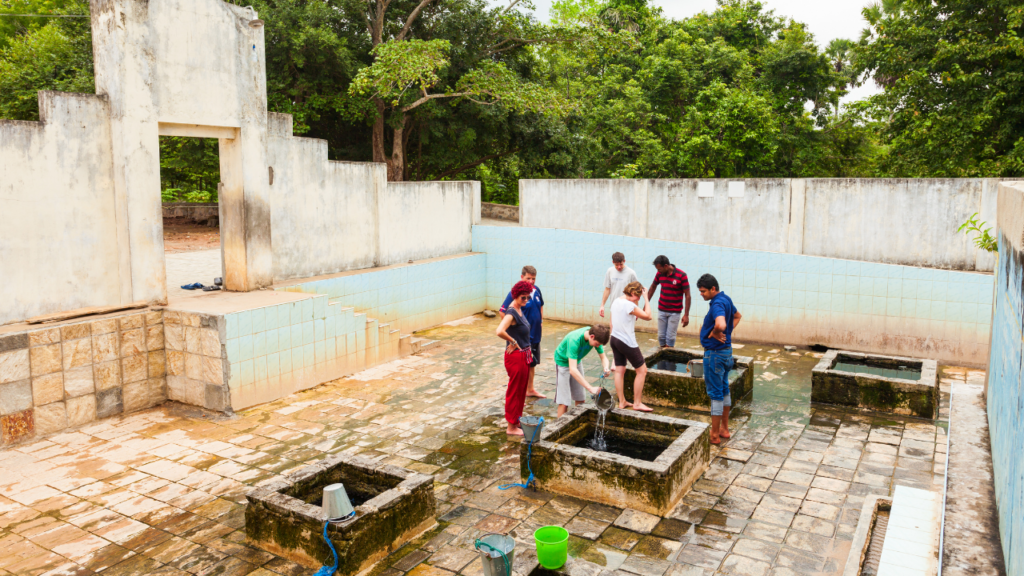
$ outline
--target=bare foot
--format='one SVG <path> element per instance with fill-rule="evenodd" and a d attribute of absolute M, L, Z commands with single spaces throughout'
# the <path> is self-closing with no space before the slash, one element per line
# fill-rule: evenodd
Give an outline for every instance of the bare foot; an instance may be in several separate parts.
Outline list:
<path fill-rule="evenodd" d="M 722 438 L 727 439 L 731 438 L 731 435 L 727 428 L 721 428 L 719 431 L 719 437 Z"/>
<path fill-rule="evenodd" d="M 715 445 L 720 445 L 721 443 L 720 438 L 716 435 L 712 435 L 710 439 L 710 444 Z"/>
<path fill-rule="evenodd" d="M 618 409 L 622 409 L 629 408 L 633 406 L 633 404 L 629 402 L 623 402 L 618 404 Z"/>
<path fill-rule="evenodd" d="M 526 390 L 526 397 L 532 397 L 539 398 L 543 399 L 548 397 L 546 395 L 542 394 L 534 389 L 530 390 Z"/>
<path fill-rule="evenodd" d="M 631 406 L 635 410 L 643 412 L 653 412 L 653 409 L 647 406 L 642 403 L 635 403 Z"/>
<path fill-rule="evenodd" d="M 524 436 L 524 432 L 521 428 L 509 426 L 506 431 L 507 435 L 518 436 Z"/>

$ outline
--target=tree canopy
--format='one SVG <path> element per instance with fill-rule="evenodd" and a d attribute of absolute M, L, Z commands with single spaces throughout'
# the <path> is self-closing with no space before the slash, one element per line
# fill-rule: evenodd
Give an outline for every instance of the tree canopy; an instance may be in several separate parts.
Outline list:
<path fill-rule="evenodd" d="M 516 203 L 519 178 L 974 176 L 1016 176 L 1024 172 L 1024 103 L 1024 46 L 1020 37 L 1024 8 L 1009 0 L 885 0 L 863 10 L 869 25 L 860 39 L 836 39 L 822 47 L 798 17 L 777 15 L 758 0 L 718 0 L 717 9 L 680 20 L 668 18 L 646 0 L 555 0 L 549 24 L 536 21 L 517 0 L 495 7 L 485 0 L 249 0 L 265 22 L 269 109 L 292 114 L 296 133 L 327 140 L 332 159 L 385 162 L 391 180 L 480 179 L 486 200 Z M 82 18 L 0 18 L 0 118 L 37 119 L 36 90 L 93 91 L 88 19 Z M 161 160 L 166 187 L 183 193 L 216 190 L 216 142 L 162 139 Z M 0 13 L 88 14 L 83 0 L 0 0 Z M 885 90 L 863 101 L 839 103 L 849 90 L 872 78 Z"/>

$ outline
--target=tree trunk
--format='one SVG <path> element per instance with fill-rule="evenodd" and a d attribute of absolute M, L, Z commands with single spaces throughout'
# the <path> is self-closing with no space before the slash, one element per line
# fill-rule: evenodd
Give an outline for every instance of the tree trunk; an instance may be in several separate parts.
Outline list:
<path fill-rule="evenodd" d="M 404 136 L 407 118 L 403 112 L 397 112 L 401 114 L 398 126 L 394 129 L 392 157 L 388 164 L 388 180 L 398 182 L 404 180 L 404 154 L 405 140 Z"/>
<path fill-rule="evenodd" d="M 384 145 L 384 133 L 385 123 L 384 119 L 385 107 L 384 101 L 379 98 L 373 98 L 376 109 L 376 117 L 373 125 L 372 138 L 372 146 L 373 162 L 378 163 L 386 163 L 386 159 Z"/>

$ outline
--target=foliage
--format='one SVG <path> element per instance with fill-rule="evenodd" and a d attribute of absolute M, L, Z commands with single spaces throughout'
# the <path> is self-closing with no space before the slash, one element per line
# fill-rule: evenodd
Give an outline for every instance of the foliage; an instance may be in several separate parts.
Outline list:
<path fill-rule="evenodd" d="M 68 92 L 94 92 L 91 40 L 88 18 L 68 18 L 54 19 L 32 18 L 0 18 L 0 92 L 0 118 L 23 120 L 39 120 L 37 91 L 50 90 Z M 58 13 L 77 14 L 88 13 L 88 4 L 76 1 L 61 4 L 25 1 L 5 5 L 0 13 L 23 13 L 15 10 L 42 10 L 46 13 Z"/>
<path fill-rule="evenodd" d="M 978 213 L 974 213 L 971 217 L 958 228 L 957 232 L 962 232 L 969 235 L 975 234 L 973 241 L 976 247 L 993 253 L 998 252 L 998 243 L 996 238 L 990 234 L 991 227 L 986 227 L 986 222 L 977 220 Z"/>
<path fill-rule="evenodd" d="M 882 142 L 889 147 L 880 169 L 887 175 L 909 177 L 1021 176 L 1024 172 L 1024 44 L 1023 40 L 1024 6 L 1017 0 L 890 0 L 863 10 L 869 25 L 858 45 L 855 60 L 861 72 L 871 75 L 886 90 L 870 99 L 877 116 L 888 119 L 881 127 Z"/>
<path fill-rule="evenodd" d="M 220 179 L 219 170 L 218 139 L 209 139 L 160 136 L 160 169 L 163 200 L 181 202 L 217 202 L 218 196 L 217 192 Z"/>
<path fill-rule="evenodd" d="M 265 23 L 268 103 L 271 110 L 293 115 L 295 133 L 326 140 L 331 159 L 387 162 L 391 179 L 480 179 L 486 200 L 516 204 L 520 178 L 595 178 L 957 176 L 1020 176 L 1024 171 L 1024 44 L 1020 37 L 1024 8 L 1011 0 L 883 0 L 863 11 L 870 25 L 860 40 L 836 39 L 822 49 L 800 21 L 777 15 L 758 0 L 719 0 L 716 9 L 681 20 L 667 18 L 647 0 L 555 0 L 549 24 L 541 24 L 517 3 L 497 7 L 483 0 L 234 0 L 241 5 L 253 4 Z M 38 120 L 37 90 L 94 91 L 88 19 L 0 18 L 0 118 Z M 159 151 L 165 198 L 215 199 L 220 170 L 215 141 L 162 137 Z M 89 6 L 82 0 L 0 0 L 0 13 L 86 14 Z M 885 93 L 840 106 L 840 98 L 869 77 L 882 84 Z"/>

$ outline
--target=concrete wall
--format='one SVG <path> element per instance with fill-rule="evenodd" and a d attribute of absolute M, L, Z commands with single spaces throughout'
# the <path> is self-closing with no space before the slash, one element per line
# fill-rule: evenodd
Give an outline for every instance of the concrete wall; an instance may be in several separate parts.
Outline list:
<path fill-rule="evenodd" d="M 386 182 L 386 167 L 382 164 L 328 161 L 326 140 L 293 137 L 291 116 L 282 114 L 270 114 L 268 155 L 272 205 L 272 242 L 275 281 L 303 278 L 469 252 L 472 244 L 472 226 L 480 214 L 480 182 Z"/>
<path fill-rule="evenodd" d="M 521 225 L 530 227 L 567 229 L 737 248 L 959 270 L 992 271 L 995 257 L 974 247 L 970 238 L 955 231 L 972 214 L 978 211 L 981 219 L 993 224 L 996 213 L 996 180 L 974 179 L 748 179 L 736 180 L 526 180 L 520 182 Z"/>
<path fill-rule="evenodd" d="M 692 287 L 703 273 L 713 273 L 745 317 L 736 337 L 741 340 L 803 345 L 819 344 L 834 348 L 929 358 L 959 365 L 983 366 L 987 361 L 993 276 L 988 274 L 933 269 L 730 248 L 573 231 L 501 226 L 478 226 L 474 228 L 474 251 L 487 252 L 487 305 L 496 310 L 515 281 L 523 265 L 534 265 L 538 270 L 538 285 L 545 291 L 545 316 L 585 324 L 603 321 L 597 315 L 610 253 L 621 250 L 646 287 L 653 280 L 654 268 L 648 263 L 663 253 L 689 275 Z M 695 336 L 708 308 L 694 287 L 689 326 L 680 332 Z M 636 323 L 639 330 L 657 330 L 655 320 Z"/>
<path fill-rule="evenodd" d="M 466 253 L 472 249 L 472 226 L 480 217 L 480 182 L 463 182 L 410 182 L 388 183 L 379 201 L 379 250 L 377 265 L 384 266 L 416 260 Z"/>
<path fill-rule="evenodd" d="M 988 366 L 987 401 L 993 462 L 995 491 L 999 515 L 1000 536 L 1008 576 L 1024 576 L 1024 464 L 1024 359 L 1024 183 L 1000 184 L 999 191 L 999 257 L 995 287 L 995 304 L 992 324 L 990 361 Z"/>
<path fill-rule="evenodd" d="M 0 305 L 0 325 L 38 315 L 85 307 L 120 303 L 118 227 L 112 172 L 108 101 L 101 96 L 40 92 L 40 122 L 0 121 L 0 196 L 4 201 L 0 216 Z"/>
<path fill-rule="evenodd" d="M 273 174 L 271 188 L 272 212 L 272 242 L 275 280 L 314 276 L 374 266 L 377 259 L 378 213 L 377 198 L 386 186 L 386 167 L 382 164 L 338 162 L 328 161 L 326 140 L 292 137 L 291 115 L 271 114 L 271 133 L 268 143 L 269 171 Z"/>
<path fill-rule="evenodd" d="M 481 203 L 481 218 L 497 219 L 515 222 L 519 222 L 519 207 L 507 205 L 490 203 Z"/>

